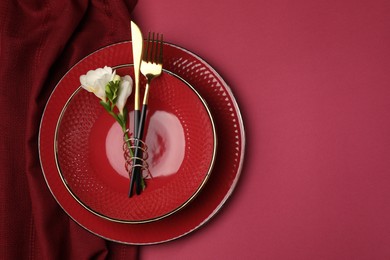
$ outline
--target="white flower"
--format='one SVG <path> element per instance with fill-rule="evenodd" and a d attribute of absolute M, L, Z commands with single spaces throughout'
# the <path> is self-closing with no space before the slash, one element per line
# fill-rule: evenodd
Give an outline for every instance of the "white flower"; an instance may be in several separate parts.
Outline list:
<path fill-rule="evenodd" d="M 104 101 L 106 101 L 106 97 L 105 88 L 108 82 L 112 80 L 113 80 L 116 75 L 116 74 L 115 70 L 114 72 L 111 67 L 106 66 L 103 68 L 99 68 L 95 70 L 92 70 L 88 71 L 86 75 L 84 75 L 80 76 L 80 82 L 82 87 L 88 91 L 93 93 L 99 98 Z"/>
<path fill-rule="evenodd" d="M 132 92 L 133 82 L 132 78 L 129 76 L 127 75 L 123 77 L 122 76 L 121 81 L 119 87 L 119 91 L 118 98 L 116 102 L 116 105 L 121 114 L 123 114 L 123 110 L 127 100 L 131 93 Z"/>

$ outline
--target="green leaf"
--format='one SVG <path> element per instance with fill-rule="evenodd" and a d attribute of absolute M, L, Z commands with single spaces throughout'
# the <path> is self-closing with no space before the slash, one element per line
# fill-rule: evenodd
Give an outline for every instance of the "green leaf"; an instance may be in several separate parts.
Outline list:
<path fill-rule="evenodd" d="M 111 81 L 109 82 L 112 93 L 113 93 L 112 97 L 112 101 L 115 105 L 118 97 L 118 96 L 120 81 L 114 81 L 116 82 Z"/>
<path fill-rule="evenodd" d="M 115 105 L 117 100 L 119 91 L 120 81 L 109 81 L 106 86 L 105 89 L 106 95 L 109 100 Z"/>
<path fill-rule="evenodd" d="M 110 85 L 110 81 L 106 86 L 105 88 L 106 96 L 108 99 L 108 100 L 112 101 L 113 97 L 113 93 L 111 88 Z"/>

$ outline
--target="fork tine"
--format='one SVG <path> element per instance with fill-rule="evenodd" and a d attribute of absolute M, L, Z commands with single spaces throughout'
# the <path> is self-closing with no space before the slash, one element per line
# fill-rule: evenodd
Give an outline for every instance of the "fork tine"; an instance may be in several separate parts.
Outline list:
<path fill-rule="evenodd" d="M 150 37 L 149 38 L 149 42 L 150 46 L 148 60 L 149 62 L 152 61 L 153 56 L 154 44 L 154 32 L 152 32 Z"/>
<path fill-rule="evenodd" d="M 155 40 L 155 32 L 152 33 L 151 46 L 152 44 L 151 50 L 150 57 L 149 61 L 154 63 L 154 56 L 156 51 L 155 48 L 156 41 Z"/>
<path fill-rule="evenodd" d="M 164 62 L 163 61 L 163 34 L 161 34 L 160 43 L 159 41 L 160 45 L 160 47 L 158 61 L 160 63 Z"/>
<path fill-rule="evenodd" d="M 162 63 L 162 57 L 163 39 L 163 34 L 161 34 L 157 33 L 157 35 L 155 39 L 155 46 L 154 51 L 155 49 L 154 58 L 154 63 L 159 64 L 157 63 Z"/>
<path fill-rule="evenodd" d="M 146 43 L 145 49 L 143 53 L 143 60 L 147 60 L 146 61 L 148 60 L 149 47 L 150 33 L 149 31 L 148 36 Z"/>
<path fill-rule="evenodd" d="M 145 50 L 143 54 L 143 60 L 148 62 L 157 63 L 162 63 L 163 57 L 163 34 L 159 34 L 159 33 L 155 34 L 155 32 L 150 32 L 149 31 L 148 36 L 146 43 Z"/>
<path fill-rule="evenodd" d="M 154 51 L 155 49 L 154 57 L 154 61 L 152 62 L 157 63 L 158 63 L 159 47 L 159 34 L 158 32 L 155 39 L 154 40 L 155 44 L 154 48 L 155 46 Z"/>

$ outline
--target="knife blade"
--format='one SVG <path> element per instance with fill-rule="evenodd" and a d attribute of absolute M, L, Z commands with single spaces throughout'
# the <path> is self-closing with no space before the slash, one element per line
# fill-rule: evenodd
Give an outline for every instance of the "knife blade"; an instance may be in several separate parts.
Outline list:
<path fill-rule="evenodd" d="M 134 115 L 134 136 L 137 136 L 140 113 L 140 67 L 142 55 L 143 45 L 143 37 L 141 32 L 138 26 L 132 21 L 131 22 L 131 30 L 132 40 L 133 58 L 134 70 L 135 92 Z"/>
<path fill-rule="evenodd" d="M 143 47 L 143 37 L 141 31 L 137 25 L 131 20 L 131 25 L 132 47 L 133 53 L 134 75 L 135 86 L 134 115 L 134 137 L 138 136 L 139 123 L 140 117 L 140 66 L 142 57 Z M 134 183 L 136 180 L 137 184 L 141 181 L 135 178 L 138 178 L 133 174 L 130 179 L 130 183 L 129 196 L 130 198 L 132 196 Z M 139 164 L 138 162 L 134 160 L 133 165 Z"/>

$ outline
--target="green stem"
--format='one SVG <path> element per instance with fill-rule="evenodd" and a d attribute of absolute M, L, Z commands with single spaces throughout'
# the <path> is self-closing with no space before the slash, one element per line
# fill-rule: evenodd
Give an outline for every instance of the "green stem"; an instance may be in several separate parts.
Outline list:
<path fill-rule="evenodd" d="M 118 116 L 117 114 L 116 114 L 112 111 L 108 111 L 109 114 L 118 122 L 121 127 L 124 134 L 124 135 L 128 149 L 129 151 L 130 157 L 133 157 L 133 152 L 131 148 L 131 144 L 129 140 L 129 136 L 126 127 L 126 122 L 121 120 Z"/>
<path fill-rule="evenodd" d="M 129 136 L 127 130 L 126 132 L 126 127 L 122 126 L 122 129 L 124 133 L 124 138 L 125 136 L 127 146 L 130 154 L 130 157 L 133 157 L 134 156 L 133 152 L 131 148 L 131 144 L 129 140 Z"/>

